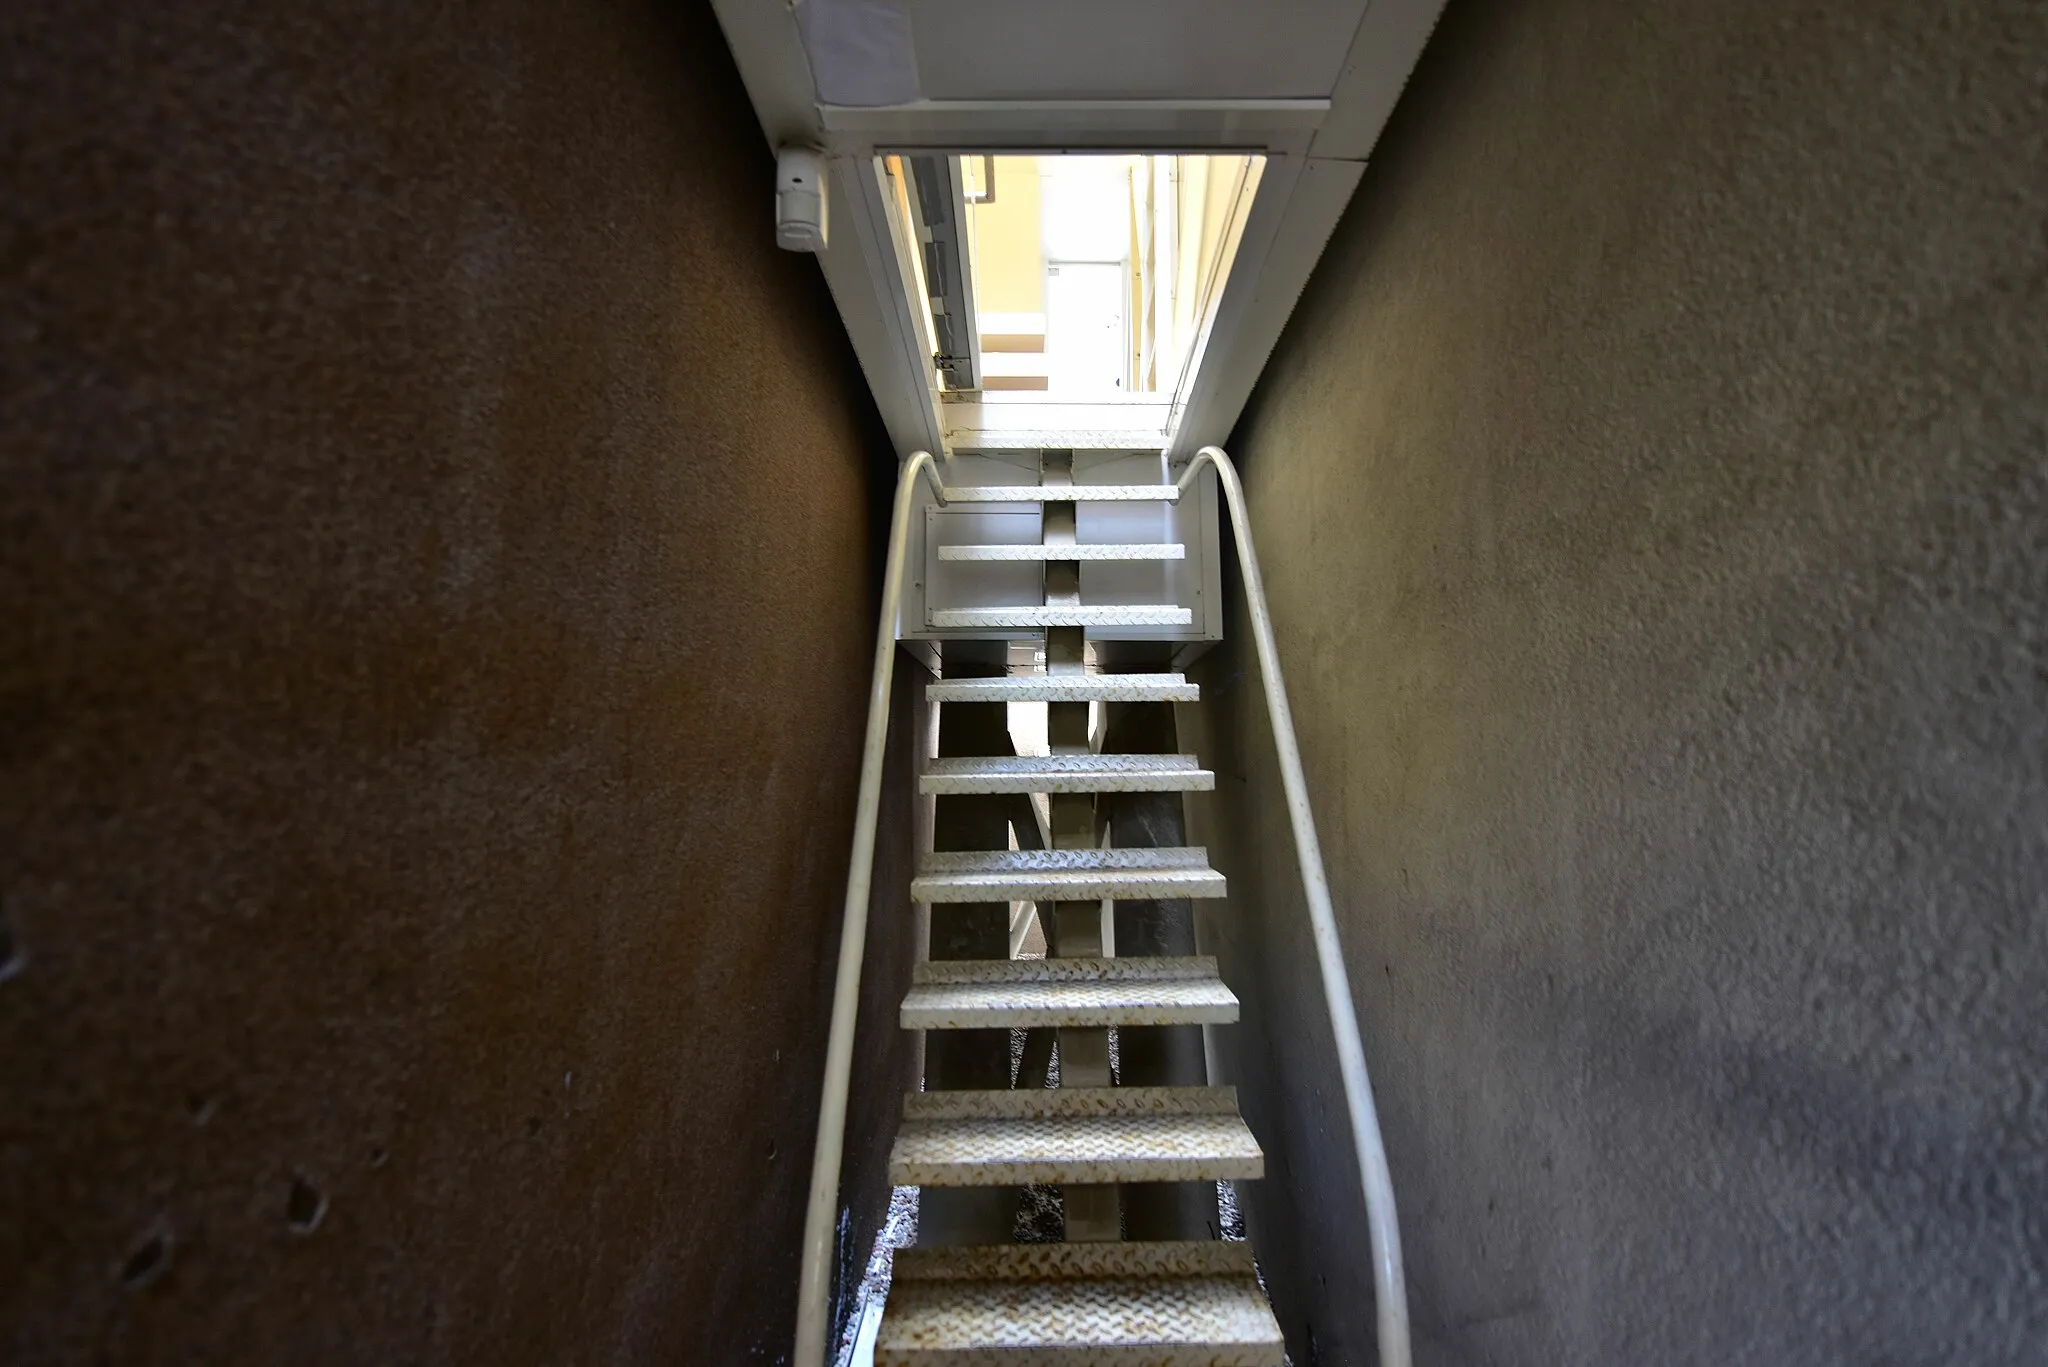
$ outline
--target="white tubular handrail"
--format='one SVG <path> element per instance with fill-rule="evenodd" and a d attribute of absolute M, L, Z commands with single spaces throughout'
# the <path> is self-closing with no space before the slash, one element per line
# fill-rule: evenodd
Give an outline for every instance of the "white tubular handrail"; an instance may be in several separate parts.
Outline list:
<path fill-rule="evenodd" d="M 1329 1018 L 1333 1033 L 1366 1206 L 1373 1263 L 1381 1367 L 1410 1367 L 1411 1353 L 1404 1270 L 1391 1176 L 1374 1100 L 1302 766 L 1239 478 L 1230 458 L 1217 446 L 1203 447 L 1179 476 L 1178 487 L 1185 494 L 1204 464 L 1215 467 L 1229 507 L 1253 633 Z"/>
<path fill-rule="evenodd" d="M 875 645 L 872 678 L 820 1107 L 802 1249 L 794 1367 L 825 1367 L 827 1309 L 852 1058 L 862 972 L 896 648 L 896 620 L 901 598 L 907 531 L 918 474 L 924 475 L 941 505 L 947 498 L 930 453 L 918 450 L 903 464 L 896 491 Z"/>
<path fill-rule="evenodd" d="M 1205 464 L 1215 467 L 1229 507 L 1323 986 L 1340 1068 L 1367 1209 L 1382 1367 L 1411 1367 L 1405 1280 L 1391 1178 L 1366 1064 L 1268 611 L 1238 476 L 1226 453 L 1212 446 L 1202 448 L 1177 480 L 1184 494 Z M 906 460 L 898 479 L 876 639 L 874 664 L 810 1191 L 803 1240 L 794 1367 L 825 1367 L 828 1280 L 831 1272 L 847 1104 L 872 875 L 908 523 L 917 479 L 921 473 L 943 505 L 946 494 L 930 453 L 919 451 Z"/>

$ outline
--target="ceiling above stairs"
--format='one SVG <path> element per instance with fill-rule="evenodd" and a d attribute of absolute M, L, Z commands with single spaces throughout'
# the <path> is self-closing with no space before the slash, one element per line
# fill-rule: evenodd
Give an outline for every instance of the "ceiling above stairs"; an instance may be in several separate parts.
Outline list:
<path fill-rule="evenodd" d="M 819 259 L 876 400 L 898 449 L 969 450 L 1018 445 L 1147 447 L 1181 455 L 1226 437 L 1338 218 L 1442 6 L 1438 0 L 833 0 L 713 0 L 768 142 L 821 148 L 830 167 L 829 240 Z M 1211 304 L 1206 342 L 1164 415 L 1124 419 L 1099 407 L 1018 417 L 1029 396 L 949 392 L 931 356 L 929 315 L 910 259 L 919 236 L 878 157 L 894 154 L 955 154 L 998 151 L 1251 152 L 1267 159 L 1241 223 L 1234 264 Z M 1120 421 L 1148 430 L 1097 432 Z M 1006 442 L 1003 427 L 1033 429 Z"/>
<path fill-rule="evenodd" d="M 899 94 L 902 99 L 959 100 L 1132 99 L 1326 97 L 1335 89 L 1348 48 L 1367 7 L 1361 0 L 1268 0 L 1254 6 L 1241 0 L 1054 0 L 1032 5 L 986 0 L 910 0 L 899 9 L 918 88 Z M 819 13 L 873 11 L 873 5 L 825 2 Z"/>

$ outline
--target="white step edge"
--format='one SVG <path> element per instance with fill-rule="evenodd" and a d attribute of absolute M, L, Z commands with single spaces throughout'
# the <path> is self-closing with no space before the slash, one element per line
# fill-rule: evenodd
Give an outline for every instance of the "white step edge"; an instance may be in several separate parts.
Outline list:
<path fill-rule="evenodd" d="M 906 1122 L 969 1119 L 1011 1119 L 1130 1114 L 1233 1115 L 1240 1113 L 1236 1087 L 1229 1085 L 1062 1087 L 1031 1087 L 988 1090 L 911 1091 L 904 1094 L 902 1116 Z"/>
<path fill-rule="evenodd" d="M 1099 1028 L 1133 1025 L 1232 1024 L 1239 1019 L 1239 1001 L 1219 977 L 1213 956 L 1141 957 L 932 961 L 914 966 L 913 984 L 899 1008 L 899 1024 L 906 1029 L 959 1029 L 1021 1027 Z"/>
<path fill-rule="evenodd" d="M 1082 849 L 938 853 L 925 856 L 911 889 L 912 901 L 934 903 L 1012 901 L 1074 901 L 1107 898 L 1220 898 L 1226 895 L 1225 879 L 1208 865 L 1206 850 L 1200 847 L 1167 847 L 1147 849 Z"/>
<path fill-rule="evenodd" d="M 1113 502 L 1157 501 L 1173 503 L 1178 501 L 1179 491 L 1177 485 L 1017 485 L 949 486 L 946 491 L 946 503 Z"/>
<path fill-rule="evenodd" d="M 1279 1367 L 1285 1354 L 1282 1334 L 1257 1280 L 1249 1246 L 1243 1242 L 1194 1241 L 1169 1243 L 1060 1243 L 902 1249 L 895 1254 L 892 1288 L 876 1343 L 875 1367 L 985 1367 L 1000 1363 L 1052 1367 Z"/>
<path fill-rule="evenodd" d="M 1053 545 L 1027 543 L 1023 544 L 956 544 L 939 546 L 939 561 L 1160 561 L 1185 559 L 1185 545 L 1181 543 L 1100 543 Z"/>
<path fill-rule="evenodd" d="M 926 685 L 926 700 L 932 702 L 1055 702 L 1106 701 L 1135 702 L 1194 702 L 1199 700 L 1199 687 L 1186 681 L 1182 674 L 1160 673 L 1156 674 L 1022 675 L 987 678 L 943 680 Z"/>
<path fill-rule="evenodd" d="M 947 1186 L 1251 1180 L 1263 1177 L 1263 1153 L 1237 1110 L 1234 1089 L 1223 1087 L 1104 1087 L 910 1093 L 888 1163 L 892 1185 Z"/>
<path fill-rule="evenodd" d="M 932 759 L 920 779 L 920 791 L 927 794 L 1143 792 L 1213 791 L 1215 784 L 1214 771 L 1204 770 L 1193 755 L 1086 754 L 1082 755 L 965 757 Z"/>
<path fill-rule="evenodd" d="M 1192 624 L 1192 610 L 1170 605 L 1027 605 L 1008 607 L 935 610 L 929 614 L 934 629 L 999 628 L 1180 626 Z"/>

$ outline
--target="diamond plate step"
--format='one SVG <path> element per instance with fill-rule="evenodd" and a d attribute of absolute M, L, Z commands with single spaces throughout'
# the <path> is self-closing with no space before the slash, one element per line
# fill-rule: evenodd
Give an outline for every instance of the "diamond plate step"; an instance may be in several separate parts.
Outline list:
<path fill-rule="evenodd" d="M 1029 605 L 1005 607 L 935 610 L 929 614 L 934 629 L 1006 628 L 1171 626 L 1192 624 L 1192 610 L 1170 605 Z"/>
<path fill-rule="evenodd" d="M 1179 491 L 1176 485 L 1000 485 L 947 487 L 946 503 L 1111 502 L 1160 501 L 1174 503 L 1178 501 Z"/>
<path fill-rule="evenodd" d="M 1012 901 L 1076 901 L 1109 898 L 1220 898 L 1226 895 L 1224 876 L 1209 867 L 1206 850 L 1200 846 L 1126 849 L 1070 849 L 940 853 L 925 855 L 911 889 L 912 901 L 932 903 Z"/>
<path fill-rule="evenodd" d="M 1283 1360 L 1282 1334 L 1257 1282 L 1248 1243 L 1198 1240 L 1184 1243 L 1062 1243 L 902 1249 L 895 1254 L 892 1284 L 875 1348 L 875 1367 L 1255 1367 L 1279 1367 Z"/>
<path fill-rule="evenodd" d="M 1020 1027 L 1095 1028 L 1126 1025 L 1232 1024 L 1239 1018 L 1239 1001 L 1220 979 L 1215 958 L 1206 956 L 932 961 L 915 965 L 912 987 L 900 1007 L 899 1020 L 904 1029 L 962 1029 Z"/>
<path fill-rule="evenodd" d="M 955 544 L 938 547 L 939 561 L 1156 561 L 1185 559 L 1185 545 L 1180 543 L 1102 543 L 1054 545 L 1028 543 L 1024 544 Z"/>
<path fill-rule="evenodd" d="M 912 1092 L 905 1097 L 904 1120 L 891 1151 L 889 1167 L 891 1184 L 955 1186 L 1243 1180 L 1263 1177 L 1263 1153 L 1238 1113 L 1235 1089 L 1228 1087 L 1108 1087 L 980 1091 Z"/>
<path fill-rule="evenodd" d="M 1214 772 L 1202 769 L 1194 755 L 1081 754 L 1077 755 L 946 758 L 930 760 L 919 787 L 926 794 L 1056 793 L 1209 791 L 1214 789 Z"/>
<path fill-rule="evenodd" d="M 1199 688 L 1180 674 L 1158 674 L 1030 675 L 937 681 L 926 686 L 926 700 L 933 702 L 1050 702 L 1109 701 L 1134 702 L 1193 702 L 1199 699 Z"/>

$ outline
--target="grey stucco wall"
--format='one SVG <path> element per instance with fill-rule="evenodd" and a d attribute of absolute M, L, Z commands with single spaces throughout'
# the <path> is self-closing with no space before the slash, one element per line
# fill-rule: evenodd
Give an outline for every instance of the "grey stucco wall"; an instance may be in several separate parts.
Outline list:
<path fill-rule="evenodd" d="M 2048 227 L 2048 9 L 2014 0 L 1973 5 L 1454 0 L 1236 435 L 1402 1203 L 1419 1362 L 1450 1364 L 1983 1364 L 2048 1362 Z M 1362 1217 L 1243 620 L 1199 671 L 1220 792 L 1194 815 L 1232 880 L 1232 903 L 1203 927 L 1246 1001 L 1246 1026 L 1218 1037 L 1273 1166 L 1250 1211 L 1298 1364 L 1371 1361 Z"/>

